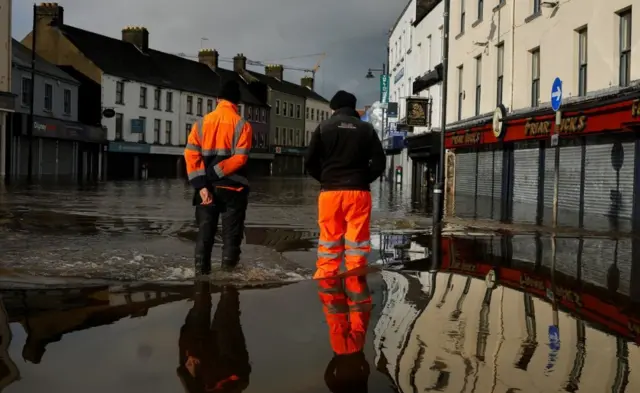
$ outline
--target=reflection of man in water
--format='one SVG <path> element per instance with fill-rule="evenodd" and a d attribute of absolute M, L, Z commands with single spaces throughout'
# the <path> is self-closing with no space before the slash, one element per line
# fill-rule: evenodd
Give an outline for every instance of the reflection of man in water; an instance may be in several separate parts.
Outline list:
<path fill-rule="evenodd" d="M 193 306 L 187 315 L 185 322 L 180 332 L 179 345 L 179 361 L 178 374 L 187 393 L 206 392 L 242 392 L 248 387 L 251 368 L 244 336 L 240 322 L 239 295 L 238 290 L 230 286 L 223 288 L 220 297 L 212 322 L 211 317 L 212 305 L 210 284 L 206 282 L 197 282 Z"/>
<path fill-rule="evenodd" d="M 334 393 L 366 393 L 368 389 L 368 380 L 370 368 L 363 351 L 371 312 L 371 299 L 367 282 L 365 276 L 351 276 L 344 279 L 336 278 L 325 279 L 319 281 L 319 294 L 329 329 L 329 336 L 334 355 L 326 368 L 324 378 L 329 390 Z"/>

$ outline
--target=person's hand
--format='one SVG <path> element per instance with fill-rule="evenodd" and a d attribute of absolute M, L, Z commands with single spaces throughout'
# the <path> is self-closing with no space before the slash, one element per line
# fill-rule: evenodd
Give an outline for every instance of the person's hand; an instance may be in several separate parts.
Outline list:
<path fill-rule="evenodd" d="M 213 199 L 211 194 L 207 188 L 202 188 L 199 192 L 200 196 L 202 200 L 202 205 L 209 205 L 213 203 Z"/>

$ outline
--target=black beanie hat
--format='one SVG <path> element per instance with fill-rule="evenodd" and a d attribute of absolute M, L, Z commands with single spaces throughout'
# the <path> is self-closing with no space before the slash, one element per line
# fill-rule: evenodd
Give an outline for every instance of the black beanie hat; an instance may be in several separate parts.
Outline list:
<path fill-rule="evenodd" d="M 343 90 L 339 90 L 330 101 L 330 108 L 333 110 L 337 110 L 343 108 L 350 108 L 355 110 L 357 104 L 357 100 L 354 95 Z"/>
<path fill-rule="evenodd" d="M 234 104 L 238 104 L 241 99 L 240 88 L 238 83 L 234 80 L 230 80 L 225 82 L 224 82 L 220 90 L 219 98 L 229 101 Z"/>

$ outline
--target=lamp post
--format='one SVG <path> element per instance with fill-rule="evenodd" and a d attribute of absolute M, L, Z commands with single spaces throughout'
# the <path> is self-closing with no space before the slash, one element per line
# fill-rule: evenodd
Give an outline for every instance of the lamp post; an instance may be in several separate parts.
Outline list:
<path fill-rule="evenodd" d="M 381 69 L 369 68 L 365 77 L 368 79 L 375 79 L 374 72 L 380 72 L 382 76 L 387 76 L 386 64 L 384 62 Z M 383 139 L 387 124 L 386 108 L 383 107 L 382 129 L 380 135 L 380 139 Z M 386 95 L 388 93 L 381 91 L 381 100 L 384 100 L 386 98 L 382 95 Z M 384 104 L 388 104 L 388 102 L 381 102 Z M 388 84 L 388 79 L 387 82 Z M 387 88 L 388 90 L 388 85 Z"/>

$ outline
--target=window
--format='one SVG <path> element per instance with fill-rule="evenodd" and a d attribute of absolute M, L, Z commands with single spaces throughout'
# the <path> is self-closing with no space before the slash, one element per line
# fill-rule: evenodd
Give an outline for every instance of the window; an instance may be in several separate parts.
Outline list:
<path fill-rule="evenodd" d="M 71 90 L 67 89 L 64 89 L 63 94 L 63 108 L 64 114 L 69 115 L 70 115 L 72 110 L 71 105 L 71 98 L 72 100 L 71 94 Z"/>
<path fill-rule="evenodd" d="M 502 104 L 503 96 L 503 88 L 504 66 L 504 43 L 500 43 L 497 47 L 497 79 L 496 106 Z"/>
<path fill-rule="evenodd" d="M 533 0 L 533 14 L 537 14 L 541 12 L 541 0 Z"/>
<path fill-rule="evenodd" d="M 193 114 L 193 97 L 191 96 L 187 96 L 187 106 L 186 113 L 189 114 Z"/>
<path fill-rule="evenodd" d="M 31 104 L 31 79 L 22 77 L 21 94 L 21 102 L 23 106 L 30 106 Z"/>
<path fill-rule="evenodd" d="M 287 108 L 288 106 L 286 101 L 283 102 L 282 114 L 283 116 L 287 116 Z"/>
<path fill-rule="evenodd" d="M 319 122 L 320 118 L 320 110 L 318 109 L 316 109 L 316 118 Z"/>
<path fill-rule="evenodd" d="M 482 60 L 482 54 L 476 57 L 476 78 L 475 101 L 475 114 L 477 117 L 480 113 L 481 107 L 481 94 Z"/>
<path fill-rule="evenodd" d="M 115 140 L 122 140 L 123 138 L 123 129 L 124 123 L 123 118 L 123 114 L 119 113 L 116 113 L 115 118 Z"/>
<path fill-rule="evenodd" d="M 142 108 L 147 108 L 147 88 L 143 86 L 141 86 L 140 89 L 140 99 L 139 106 Z"/>
<path fill-rule="evenodd" d="M 619 30 L 620 52 L 620 63 L 619 74 L 620 86 L 628 86 L 630 82 L 631 60 L 631 34 L 632 30 L 631 19 L 631 10 L 629 10 L 619 14 L 620 20 Z"/>
<path fill-rule="evenodd" d="M 173 96 L 172 92 L 167 91 L 166 94 L 166 106 L 165 110 L 168 112 L 172 112 L 172 106 Z"/>
<path fill-rule="evenodd" d="M 464 68 L 461 64 L 458 68 L 458 108 L 457 119 L 460 120 L 462 119 L 462 107 L 464 94 L 463 85 L 463 72 Z"/>
<path fill-rule="evenodd" d="M 47 111 L 52 111 L 53 107 L 53 85 L 46 83 L 45 82 L 44 103 L 44 110 Z"/>
<path fill-rule="evenodd" d="M 186 143 L 188 143 L 190 132 L 191 134 L 192 124 L 190 123 L 186 123 L 185 129 L 185 133 L 186 137 L 185 139 Z"/>
<path fill-rule="evenodd" d="M 247 106 L 246 109 L 246 119 L 250 121 L 252 120 L 252 108 Z"/>
<path fill-rule="evenodd" d="M 297 119 L 301 119 L 301 105 L 297 104 L 299 105 L 296 105 L 296 117 Z"/>
<path fill-rule="evenodd" d="M 197 116 L 203 116 L 203 99 L 201 98 L 197 98 L 197 106 L 196 111 L 197 109 Z"/>
<path fill-rule="evenodd" d="M 306 119 L 309 120 L 309 115 L 310 117 L 309 112 L 310 114 L 310 108 L 308 107 L 306 107 Z"/>
<path fill-rule="evenodd" d="M 267 122 L 266 117 L 266 109 L 262 108 L 261 111 L 261 122 L 265 123 Z"/>
<path fill-rule="evenodd" d="M 160 142 L 161 122 L 161 120 L 159 119 L 154 119 L 154 142 L 155 144 L 159 144 Z"/>
<path fill-rule="evenodd" d="M 482 0 L 478 0 L 477 16 L 477 20 L 482 20 L 483 18 L 484 1 Z"/>
<path fill-rule="evenodd" d="M 139 117 L 139 118 L 142 122 L 142 131 L 139 135 L 139 142 L 145 142 L 146 140 L 146 117 Z"/>
<path fill-rule="evenodd" d="M 531 101 L 531 107 L 537 107 L 539 103 L 540 95 L 540 50 L 541 49 L 537 48 L 531 51 L 532 71 Z"/>
<path fill-rule="evenodd" d="M 289 130 L 288 137 L 288 145 L 293 145 L 293 141 L 294 135 L 293 136 L 294 131 L 291 127 Z"/>
<path fill-rule="evenodd" d="M 460 0 L 460 34 L 463 34 L 465 31 L 465 18 L 466 14 L 465 5 L 465 0 Z"/>
<path fill-rule="evenodd" d="M 301 138 L 302 136 L 301 131 L 300 129 L 296 129 L 295 136 L 295 145 L 298 146 L 302 146 Z"/>
<path fill-rule="evenodd" d="M 275 127 L 275 143 L 278 144 L 279 142 L 279 127 Z"/>
<path fill-rule="evenodd" d="M 207 113 L 209 113 L 213 111 L 213 101 L 212 99 L 208 99 L 207 102 Z"/>
<path fill-rule="evenodd" d="M 586 95 L 587 89 L 587 53 L 588 33 L 587 28 L 584 28 L 578 32 L 578 95 L 582 96 Z"/>
<path fill-rule="evenodd" d="M 157 110 L 161 110 L 161 90 L 158 88 L 157 87 L 154 91 L 154 109 Z"/>
<path fill-rule="evenodd" d="M 315 112 L 312 107 L 311 112 L 311 120 L 314 120 L 314 114 Z"/>
<path fill-rule="evenodd" d="M 293 118 L 294 116 L 294 105 L 293 103 L 289 103 L 289 116 Z"/>
<path fill-rule="evenodd" d="M 115 103 L 117 104 L 124 105 L 124 82 L 120 81 L 116 82 L 116 99 Z"/>
<path fill-rule="evenodd" d="M 168 120 L 165 123 L 165 144 L 170 145 L 172 144 L 172 121 Z"/>
<path fill-rule="evenodd" d="M 280 115 L 280 100 L 276 100 L 275 103 L 275 111 L 276 115 Z"/>

